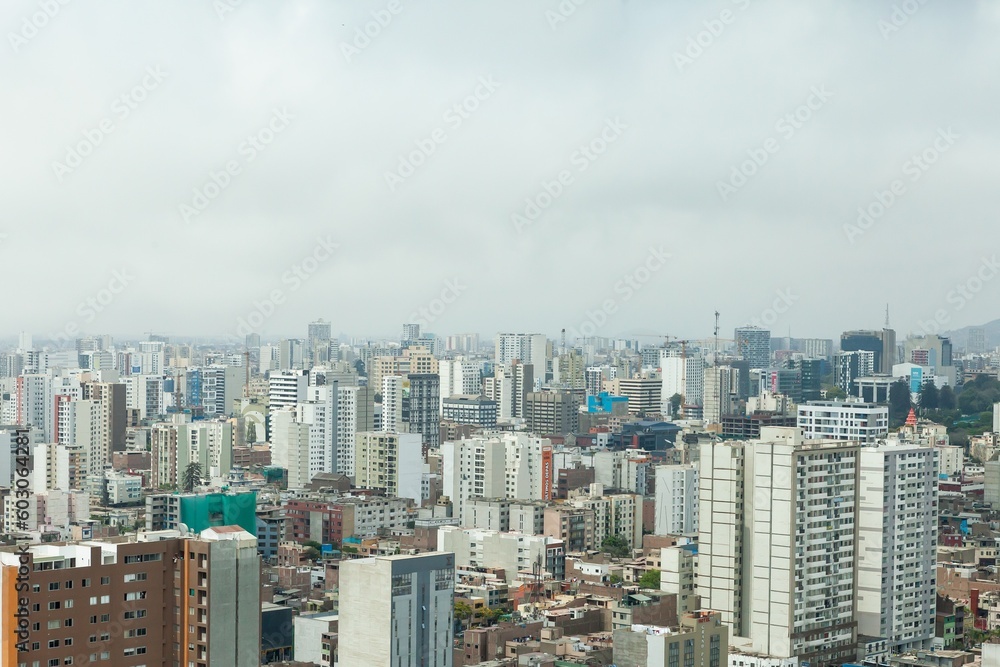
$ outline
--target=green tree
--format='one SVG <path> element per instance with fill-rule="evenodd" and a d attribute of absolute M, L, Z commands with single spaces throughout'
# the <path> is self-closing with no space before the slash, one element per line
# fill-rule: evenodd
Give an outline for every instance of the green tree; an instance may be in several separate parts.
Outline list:
<path fill-rule="evenodd" d="M 671 413 L 671 417 L 674 418 L 679 415 L 680 407 L 683 401 L 683 397 L 680 393 L 676 393 L 669 399 Z"/>
<path fill-rule="evenodd" d="M 184 470 L 182 474 L 182 487 L 187 492 L 192 492 L 196 486 L 200 486 L 202 481 L 202 471 L 201 464 L 197 462 L 191 462 Z"/>
<path fill-rule="evenodd" d="M 256 443 L 257 439 L 256 428 L 256 422 L 250 421 L 247 426 L 246 435 L 246 440 L 247 444 L 252 444 Z"/>
<path fill-rule="evenodd" d="M 617 574 L 612 574 L 609 578 L 609 584 L 614 585 L 619 584 L 623 582 L 623 580 L 621 576 Z"/>
<path fill-rule="evenodd" d="M 950 385 L 945 385 L 939 390 L 938 399 L 939 408 L 942 410 L 954 410 L 956 407 L 956 397 L 954 391 Z"/>
<path fill-rule="evenodd" d="M 939 391 L 933 379 L 928 379 L 922 384 L 919 396 L 919 405 L 922 411 L 937 410 L 940 406 Z"/>
<path fill-rule="evenodd" d="M 889 401 L 889 413 L 890 425 L 896 427 L 901 426 L 904 422 L 912 406 L 909 384 L 906 379 L 901 379 L 890 384 Z"/>
<path fill-rule="evenodd" d="M 628 541 L 622 536 L 608 536 L 602 543 L 601 548 L 603 552 L 619 558 L 627 557 L 630 553 L 630 546 Z"/>
<path fill-rule="evenodd" d="M 829 400 L 838 400 L 842 399 L 846 397 L 846 393 L 839 387 L 834 385 L 826 388 L 826 398 Z"/>
<path fill-rule="evenodd" d="M 454 605 L 454 617 L 461 622 L 464 627 L 468 627 L 469 622 L 473 615 L 473 608 L 467 603 L 458 599 Z"/>
<path fill-rule="evenodd" d="M 643 574 L 638 583 L 641 588 L 659 590 L 660 586 L 661 572 L 656 569 L 649 569 Z"/>

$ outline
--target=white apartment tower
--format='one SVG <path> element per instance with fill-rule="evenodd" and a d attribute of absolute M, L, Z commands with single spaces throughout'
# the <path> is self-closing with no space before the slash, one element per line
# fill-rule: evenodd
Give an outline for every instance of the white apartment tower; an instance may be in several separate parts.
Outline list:
<path fill-rule="evenodd" d="M 354 458 L 356 433 L 364 431 L 374 430 L 374 416 L 373 393 L 370 387 L 366 386 L 337 386 L 337 423 L 336 472 L 352 477 L 354 473 Z"/>
<path fill-rule="evenodd" d="M 697 469 L 691 465 L 660 465 L 655 468 L 655 534 L 660 535 L 697 534 L 699 525 L 698 512 L 699 489 Z"/>
<path fill-rule="evenodd" d="M 502 365 L 517 361 L 525 364 L 531 364 L 535 370 L 535 377 L 544 381 L 547 355 L 547 337 L 543 334 L 526 334 L 502 333 L 497 335 L 495 343 L 495 364 Z M 534 387 L 529 387 L 527 391 L 534 391 Z"/>
<path fill-rule="evenodd" d="M 752 638 L 753 650 L 779 658 L 795 656 L 816 666 L 847 663 L 855 656 L 856 628 L 855 613 L 859 446 L 851 441 L 805 440 L 796 428 L 764 427 L 759 441 L 703 443 L 700 454 L 700 524 L 698 570 L 698 583 L 704 607 L 721 611 L 736 635 Z"/>
<path fill-rule="evenodd" d="M 860 494 L 858 520 L 858 586 L 857 613 L 859 633 L 887 638 L 890 653 L 898 653 L 929 647 L 935 633 L 936 593 L 936 551 L 938 516 L 937 449 L 890 440 L 860 448 Z"/>
<path fill-rule="evenodd" d="M 269 406 L 272 411 L 284 407 L 293 406 L 302 401 L 306 400 L 306 396 L 308 384 L 308 374 L 300 370 L 284 370 L 270 373 L 268 381 L 269 385 Z"/>
<path fill-rule="evenodd" d="M 802 431 L 806 439 L 822 438 L 869 443 L 873 443 L 887 435 L 889 426 L 888 406 L 874 403 L 827 401 L 816 401 L 797 406 L 797 425 Z"/>

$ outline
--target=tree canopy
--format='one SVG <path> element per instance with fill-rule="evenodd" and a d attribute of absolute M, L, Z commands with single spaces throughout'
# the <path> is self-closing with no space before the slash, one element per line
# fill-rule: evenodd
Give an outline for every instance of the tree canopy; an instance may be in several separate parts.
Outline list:
<path fill-rule="evenodd" d="M 623 536 L 608 536 L 602 543 L 601 547 L 602 551 L 616 557 L 627 557 L 630 553 L 630 544 Z"/>
<path fill-rule="evenodd" d="M 660 588 L 661 572 L 656 569 L 649 569 L 643 574 L 638 583 L 641 588 L 659 590 Z"/>

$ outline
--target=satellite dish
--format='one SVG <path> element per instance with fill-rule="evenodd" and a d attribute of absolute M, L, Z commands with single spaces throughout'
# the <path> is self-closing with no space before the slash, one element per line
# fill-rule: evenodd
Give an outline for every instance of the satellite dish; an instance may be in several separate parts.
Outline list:
<path fill-rule="evenodd" d="M 178 524 L 177 528 L 181 535 L 185 535 L 189 533 L 189 527 L 184 523 L 178 523 Z"/>

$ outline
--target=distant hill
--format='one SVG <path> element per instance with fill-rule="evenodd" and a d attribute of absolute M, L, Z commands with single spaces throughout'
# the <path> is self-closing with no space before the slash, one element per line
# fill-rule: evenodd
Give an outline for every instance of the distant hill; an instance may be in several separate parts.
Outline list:
<path fill-rule="evenodd" d="M 1000 345 L 1000 319 L 997 319 L 983 325 L 986 329 L 987 349 L 992 349 Z M 944 334 L 951 338 L 953 345 L 956 349 L 963 349 L 967 346 L 969 328 L 972 328 L 967 326 Z"/>

